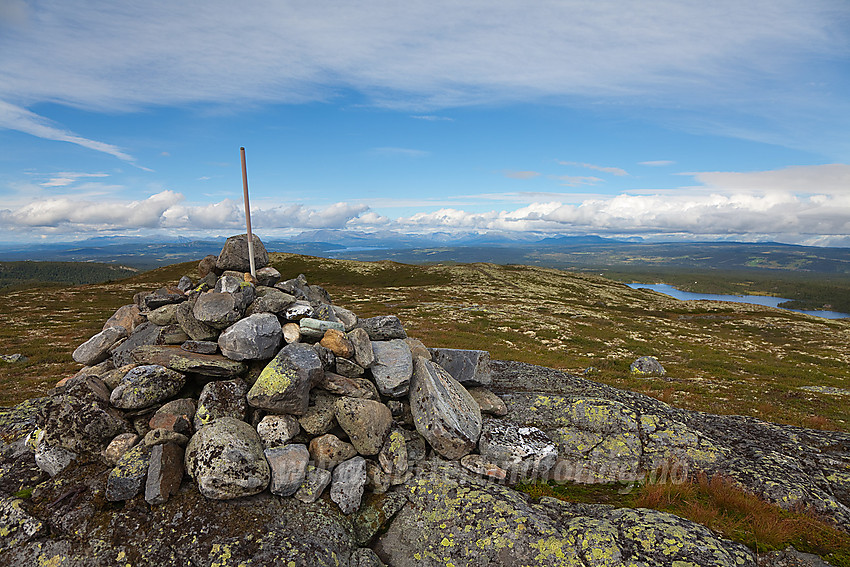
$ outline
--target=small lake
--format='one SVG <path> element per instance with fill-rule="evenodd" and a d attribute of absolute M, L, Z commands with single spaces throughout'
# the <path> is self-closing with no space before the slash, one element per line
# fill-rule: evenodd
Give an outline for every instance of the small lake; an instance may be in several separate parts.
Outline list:
<path fill-rule="evenodd" d="M 770 296 L 742 295 L 704 294 L 683 291 L 666 284 L 654 284 L 632 283 L 627 285 L 633 289 L 645 288 L 668 295 L 680 300 L 704 300 L 723 301 L 753 304 L 786 309 L 778 306 L 789 299 Z M 788 309 L 787 310 L 830 319 L 849 318 L 850 314 L 831 311 L 816 310 L 812 311 Z"/>

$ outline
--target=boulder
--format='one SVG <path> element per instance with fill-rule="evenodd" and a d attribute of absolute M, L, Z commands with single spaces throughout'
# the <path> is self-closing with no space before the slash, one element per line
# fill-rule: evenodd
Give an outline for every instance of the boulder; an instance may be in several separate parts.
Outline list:
<path fill-rule="evenodd" d="M 149 466 L 145 486 L 145 501 L 153 506 L 165 503 L 172 495 L 176 494 L 180 487 L 184 472 L 184 449 L 175 443 L 157 444 L 152 448 Z"/>
<path fill-rule="evenodd" d="M 232 270 L 245 273 L 250 271 L 250 260 L 248 250 L 248 239 L 247 234 L 240 234 L 242 235 L 232 236 L 227 239 L 216 261 L 215 265 L 217 270 Z M 255 269 L 258 270 L 267 266 L 269 261 L 268 254 L 262 242 L 258 236 L 253 234 L 252 243 Z"/>
<path fill-rule="evenodd" d="M 191 398 L 180 398 L 169 402 L 160 407 L 150 419 L 149 425 L 152 429 L 161 428 L 169 429 L 186 435 L 190 435 L 192 431 L 192 426 L 197 408 L 197 401 Z"/>
<path fill-rule="evenodd" d="M 145 319 L 141 314 L 139 307 L 134 304 L 129 304 L 118 308 L 115 312 L 104 324 L 103 329 L 116 326 L 124 327 L 128 333 L 132 333 L 136 326 L 144 323 Z"/>
<path fill-rule="evenodd" d="M 52 477 L 57 475 L 65 469 L 77 458 L 76 454 L 62 447 L 57 447 L 51 446 L 42 440 L 37 447 L 34 456 L 35 463 L 38 468 Z"/>
<path fill-rule="evenodd" d="M 343 397 L 334 402 L 334 412 L 338 423 L 349 437 L 352 444 L 359 454 L 367 456 L 378 454 L 382 447 L 392 425 L 392 415 L 390 410 L 383 404 L 377 401 L 360 398 Z"/>
<path fill-rule="evenodd" d="M 194 318 L 208 326 L 220 330 L 228 327 L 241 319 L 245 308 L 236 294 L 223 292 L 207 292 L 200 295 L 195 302 L 192 312 Z"/>
<path fill-rule="evenodd" d="M 491 383 L 491 376 L 490 357 L 488 351 L 442 348 L 431 349 L 432 360 L 444 368 L 456 380 L 466 386 L 483 386 Z"/>
<path fill-rule="evenodd" d="M 219 330 L 197 319 L 194 315 L 194 306 L 197 300 L 191 300 L 186 302 L 179 304 L 175 313 L 175 317 L 177 322 L 190 338 L 196 341 L 212 341 L 216 340 L 219 334 Z"/>
<path fill-rule="evenodd" d="M 256 270 L 256 277 L 260 285 L 271 287 L 278 283 L 281 279 L 281 275 L 279 271 L 273 267 L 267 266 Z"/>
<path fill-rule="evenodd" d="M 354 346 L 348 338 L 345 333 L 337 329 L 328 329 L 325 333 L 319 344 L 332 351 L 336 357 L 350 358 L 354 356 Z"/>
<path fill-rule="evenodd" d="M 630 370 L 631 374 L 640 377 L 662 377 L 666 375 L 666 371 L 656 357 L 652 356 L 642 356 L 633 361 L 630 366 Z"/>
<path fill-rule="evenodd" d="M 143 299 L 144 305 L 147 310 L 154 310 L 165 305 L 178 303 L 188 300 L 184 292 L 175 286 L 168 286 L 159 289 L 153 293 L 146 295 Z"/>
<path fill-rule="evenodd" d="M 345 515 L 350 515 L 359 508 L 366 483 L 366 461 L 362 456 L 357 456 L 342 463 L 335 468 L 333 474 L 330 494 L 331 498 Z"/>
<path fill-rule="evenodd" d="M 105 496 L 108 501 L 121 501 L 128 500 L 141 493 L 144 487 L 150 463 L 151 449 L 143 444 L 138 444 L 125 453 L 119 460 L 108 476 Z"/>
<path fill-rule="evenodd" d="M 199 262 L 197 270 L 199 278 L 203 278 L 209 274 L 214 272 L 216 266 L 217 256 L 213 255 L 207 255 Z"/>
<path fill-rule="evenodd" d="M 332 308 L 337 320 L 343 324 L 345 328 L 345 332 L 347 333 L 351 331 L 357 326 L 358 318 L 356 314 L 349 310 L 339 306 L 333 305 Z"/>
<path fill-rule="evenodd" d="M 482 413 L 497 416 L 505 416 L 508 412 L 505 402 L 490 390 L 483 387 L 468 388 L 468 392 L 478 404 Z"/>
<path fill-rule="evenodd" d="M 247 411 L 246 395 L 248 388 L 244 380 L 237 378 L 232 380 L 222 381 L 213 381 L 204 385 L 199 397 L 193 423 L 195 429 L 197 430 L 211 422 L 222 417 L 230 417 L 241 420 L 245 419 Z"/>
<path fill-rule="evenodd" d="M 308 408 L 305 414 L 298 419 L 301 428 L 310 436 L 322 435 L 330 431 L 333 427 L 335 423 L 334 406 L 337 397 L 330 394 L 319 391 L 311 395 L 312 403 Z"/>
<path fill-rule="evenodd" d="M 314 313 L 312 305 L 308 302 L 303 300 L 297 300 L 287 307 L 283 312 L 283 317 L 288 321 L 299 321 L 304 318 L 312 318 Z"/>
<path fill-rule="evenodd" d="M 165 326 L 177 322 L 176 313 L 179 307 L 179 304 L 168 304 L 151 311 L 147 316 L 147 320 L 152 323 L 159 326 Z"/>
<path fill-rule="evenodd" d="M 138 443 L 140 439 L 139 434 L 128 432 L 117 435 L 108 445 L 103 454 L 104 460 L 113 467 L 127 451 Z"/>
<path fill-rule="evenodd" d="M 217 341 L 223 355 L 234 360 L 260 360 L 272 358 L 276 353 L 283 337 L 280 323 L 275 315 L 270 313 L 264 313 L 251 315 L 235 323 L 222 332 Z"/>
<path fill-rule="evenodd" d="M 484 422 L 482 431 L 478 444 L 481 457 L 487 462 L 491 462 L 508 472 L 512 481 L 545 478 L 557 461 L 558 453 L 555 443 L 539 429 L 535 427 L 520 427 L 507 422 L 489 419 Z"/>
<path fill-rule="evenodd" d="M 109 350 L 114 367 L 119 368 L 127 365 L 133 363 L 132 352 L 140 346 L 151 345 L 155 345 L 159 339 L 162 328 L 148 321 L 136 327 L 126 340 L 117 343 Z"/>
<path fill-rule="evenodd" d="M 185 465 L 187 473 L 198 485 L 201 494 L 211 499 L 223 500 L 247 496 L 261 492 L 268 486 L 270 478 L 270 470 L 264 454 L 263 444 L 257 432 L 246 422 L 229 417 L 222 417 L 199 429 L 188 444 L 185 454 Z"/>
<path fill-rule="evenodd" d="M 131 359 L 140 364 L 158 364 L 178 372 L 196 374 L 216 379 L 230 378 L 244 374 L 248 367 L 241 362 L 232 360 L 220 355 L 199 354 L 187 351 L 177 346 L 156 346 L 152 345 L 139 347 L 133 350 Z"/>
<path fill-rule="evenodd" d="M 290 444 L 290 445 L 274 447 L 265 449 L 264 453 L 269 464 L 271 475 L 270 491 L 274 494 L 284 497 L 291 496 L 299 489 L 304 481 L 310 456 L 306 446 L 302 444 Z"/>
<path fill-rule="evenodd" d="M 367 333 L 372 341 L 385 341 L 395 339 L 403 339 L 408 337 L 400 320 L 394 315 L 380 316 L 358 320 L 358 327 L 364 329 Z"/>
<path fill-rule="evenodd" d="M 127 336 L 127 331 L 124 327 L 115 325 L 108 327 L 93 336 L 74 350 L 72 357 L 76 362 L 88 366 L 94 365 L 106 359 L 109 355 L 109 349 L 119 340 Z"/>
<path fill-rule="evenodd" d="M 257 298 L 247 307 L 246 314 L 263 313 L 282 313 L 288 307 L 296 301 L 293 296 L 272 287 L 265 287 L 261 286 L 256 289 Z"/>
<path fill-rule="evenodd" d="M 374 383 L 363 378 L 353 378 L 329 372 L 325 372 L 323 378 L 316 386 L 338 396 L 344 396 L 371 399 L 380 401 L 380 397 Z"/>
<path fill-rule="evenodd" d="M 375 362 L 371 367 L 371 372 L 380 393 L 385 396 L 397 398 L 406 396 L 409 390 L 410 382 L 413 372 L 413 361 L 411 352 L 404 340 L 397 339 L 386 341 L 375 341 L 371 343 L 375 358 Z"/>
<path fill-rule="evenodd" d="M 458 382 L 443 368 L 431 361 L 418 357 L 415 362 L 415 367 L 410 389 L 410 403 L 416 429 L 436 451 L 448 459 L 458 459 L 472 451 L 475 447 L 481 434 L 482 420 L 478 405 L 462 385 Z"/>
<path fill-rule="evenodd" d="M 293 343 L 283 348 L 278 354 L 262 371 L 248 393 L 248 402 L 252 407 L 283 413 L 302 415 L 306 412 L 309 405 L 309 394 L 313 384 L 319 382 L 324 371 L 322 363 L 312 347 L 301 343 Z"/>
<path fill-rule="evenodd" d="M 186 380 L 185 375 L 160 365 L 144 365 L 133 368 L 125 375 L 110 395 L 110 403 L 115 407 L 123 409 L 136 409 L 147 408 L 176 395 L 184 387 Z"/>

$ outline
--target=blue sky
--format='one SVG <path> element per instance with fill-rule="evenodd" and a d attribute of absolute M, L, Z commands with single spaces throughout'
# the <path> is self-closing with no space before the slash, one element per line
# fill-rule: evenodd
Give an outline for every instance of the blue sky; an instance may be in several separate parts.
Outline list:
<path fill-rule="evenodd" d="M 105 2 L 0 0 L 0 241 L 72 240 L 109 234 L 200 237 L 234 234 L 243 227 L 239 146 L 246 146 L 254 230 L 268 238 L 319 228 L 413 233 L 498 231 L 507 233 L 586 234 L 655 238 L 765 240 L 850 247 L 850 4 L 844 0 L 657 1 L 421 2 Z"/>

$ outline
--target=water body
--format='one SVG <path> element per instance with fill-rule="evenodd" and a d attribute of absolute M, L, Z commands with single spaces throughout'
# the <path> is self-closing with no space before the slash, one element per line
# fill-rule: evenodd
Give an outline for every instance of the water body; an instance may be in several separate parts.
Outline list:
<path fill-rule="evenodd" d="M 681 300 L 708 300 L 746 303 L 781 308 L 779 304 L 789 300 L 784 298 L 769 296 L 742 295 L 704 294 L 683 291 L 666 284 L 654 284 L 632 283 L 627 285 L 633 289 L 645 288 L 665 294 Z M 830 319 L 849 318 L 850 314 L 831 311 L 816 310 L 811 311 L 791 309 L 787 310 Z"/>

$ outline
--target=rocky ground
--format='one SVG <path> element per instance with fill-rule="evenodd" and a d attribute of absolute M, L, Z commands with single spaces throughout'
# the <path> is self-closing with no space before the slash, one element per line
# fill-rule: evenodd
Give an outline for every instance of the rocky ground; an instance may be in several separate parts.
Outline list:
<path fill-rule="evenodd" d="M 614 388 L 575 374 L 522 362 L 490 361 L 487 351 L 453 349 L 408 337 L 426 326 L 420 316 L 414 326 L 401 323 L 416 305 L 398 304 L 392 315 L 360 311 L 351 282 L 336 285 L 348 308 L 305 276 L 284 278 L 272 267 L 240 279 L 243 259 L 228 260 L 227 246 L 219 258 L 206 259 L 200 279 L 182 278 L 174 285 L 139 294 L 74 351 L 74 359 L 85 368 L 44 395 L 1 411 L 2 457 L 0 464 L 0 565 L 756 565 L 759 559 L 747 547 L 724 539 L 700 524 L 658 511 L 566 502 L 545 497 L 536 502 L 511 487 L 517 480 L 540 478 L 574 482 L 638 482 L 653 474 L 683 480 L 700 472 L 724 474 L 743 488 L 789 509 L 808 509 L 845 528 L 850 522 L 850 434 L 773 424 L 753 417 L 709 414 L 676 407 L 640 393 Z M 467 313 L 495 310 L 510 329 L 509 305 L 494 306 L 495 293 L 467 282 L 469 294 L 481 294 L 482 303 L 460 307 L 429 301 L 458 282 L 438 270 L 420 304 L 463 324 Z M 552 309 L 578 320 L 587 317 L 579 301 L 537 304 L 531 335 L 544 351 L 557 351 L 570 337 L 545 338 L 540 331 Z M 790 560 L 787 556 L 761 557 L 761 565 Z M 403 279 L 384 293 L 407 293 Z M 484 266 L 477 272 L 492 282 L 494 270 Z M 543 292 L 525 289 L 527 298 Z"/>

